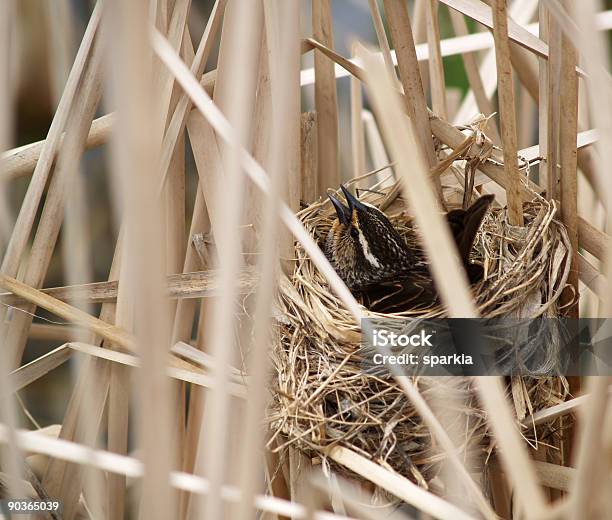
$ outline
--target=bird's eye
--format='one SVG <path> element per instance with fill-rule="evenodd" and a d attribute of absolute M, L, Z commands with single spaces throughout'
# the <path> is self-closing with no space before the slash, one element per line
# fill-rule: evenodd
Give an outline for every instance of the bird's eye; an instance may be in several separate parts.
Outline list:
<path fill-rule="evenodd" d="M 355 228 L 353 226 L 350 230 L 350 234 L 353 239 L 358 239 L 359 235 L 359 231 Z"/>

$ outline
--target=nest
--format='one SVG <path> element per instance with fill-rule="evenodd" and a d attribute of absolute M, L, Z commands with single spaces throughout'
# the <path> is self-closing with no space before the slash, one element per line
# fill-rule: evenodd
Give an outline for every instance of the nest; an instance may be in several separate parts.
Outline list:
<path fill-rule="evenodd" d="M 391 375 L 365 374 L 358 352 L 361 338 L 359 325 L 329 288 L 328 284 L 298 243 L 295 269 L 291 281 L 281 285 L 281 309 L 280 339 L 273 352 L 273 362 L 276 369 L 268 418 L 272 437 L 269 447 L 278 451 L 293 446 L 327 465 L 325 453 L 330 446 L 340 444 L 426 487 L 430 487 L 437 474 L 444 454 L 437 448 L 428 428 Z M 559 295 L 567 285 L 571 249 L 565 228 L 555 219 L 556 205 L 534 194 L 534 200 L 524 206 L 525 227 L 517 228 L 508 224 L 506 209 L 491 209 L 482 224 L 471 257 L 484 267 L 485 279 L 474 287 L 475 302 L 482 317 L 512 316 L 521 318 L 559 315 Z M 460 415 L 463 445 L 459 447 L 463 455 L 490 454 L 491 444 L 485 414 L 476 396 L 469 377 L 439 378 L 420 376 L 411 379 L 425 399 L 449 392 L 453 399 L 436 399 L 438 414 L 460 402 L 460 409 L 446 410 Z M 513 377 L 508 383 L 519 421 L 532 412 L 563 401 L 567 393 L 565 379 L 556 377 Z M 336 215 L 328 201 L 320 201 L 303 209 L 298 216 L 321 245 Z M 418 232 L 400 199 L 385 211 L 408 243 L 418 248 Z M 524 439 L 535 447 L 540 442 L 554 444 L 559 424 L 550 423 L 543 427 L 522 429 Z M 385 199 L 385 192 L 369 192 L 361 198 L 377 206 Z M 444 309 L 438 306 L 418 312 L 419 317 L 444 317 Z M 415 312 L 383 315 L 363 310 L 366 316 L 417 316 Z M 342 468 L 334 467 L 342 473 L 350 473 Z"/>

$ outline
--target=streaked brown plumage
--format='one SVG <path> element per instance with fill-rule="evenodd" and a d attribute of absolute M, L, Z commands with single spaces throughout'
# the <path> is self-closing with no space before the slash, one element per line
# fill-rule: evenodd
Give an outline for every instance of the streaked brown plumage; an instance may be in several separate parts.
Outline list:
<path fill-rule="evenodd" d="M 427 265 L 420 251 L 410 248 L 382 211 L 357 199 L 345 187 L 340 186 L 347 200 L 348 207 L 335 197 L 330 196 L 338 217 L 333 224 L 325 242 L 325 252 L 340 276 L 355 295 L 368 308 L 382 312 L 395 312 L 429 307 L 437 302 L 438 295 Z M 454 210 L 447 213 L 446 217 L 457 245 L 461 260 L 472 284 L 482 278 L 482 267 L 470 262 L 470 255 L 476 235 L 489 207 L 494 199 L 494 195 L 485 195 L 476 200 L 467 210 Z"/>

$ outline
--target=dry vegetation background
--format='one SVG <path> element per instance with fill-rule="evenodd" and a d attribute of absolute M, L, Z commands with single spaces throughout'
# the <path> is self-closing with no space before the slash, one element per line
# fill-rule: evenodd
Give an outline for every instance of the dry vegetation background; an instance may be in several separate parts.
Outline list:
<path fill-rule="evenodd" d="M 305 225 L 326 191 L 352 180 L 396 212 L 408 208 L 418 221 L 448 315 L 474 317 L 480 311 L 451 255 L 430 254 L 452 246 L 436 207 L 436 196 L 455 207 L 463 199 L 463 174 L 474 167 L 475 191 L 496 193 L 498 218 L 520 230 L 527 202 L 541 194 L 566 232 L 573 265 L 556 313 L 574 316 L 610 316 L 610 205 L 612 193 L 607 156 L 612 146 L 612 113 L 609 50 L 612 3 L 599 1 L 517 0 L 218 0 L 84 1 L 0 0 L 0 496 L 60 497 L 66 518 L 446 518 L 609 518 L 612 512 L 612 414 L 607 377 L 536 383 L 485 378 L 425 386 L 412 379 L 392 380 L 394 400 L 410 401 L 412 422 L 436 463 L 435 478 L 423 478 L 418 469 L 398 471 L 377 457 L 376 448 L 360 453 L 340 443 L 304 453 L 286 428 L 302 409 L 271 433 L 264 428 L 270 376 L 291 381 L 293 349 L 278 367 L 279 329 L 289 323 L 291 334 L 300 338 L 300 320 L 329 308 L 321 340 L 336 353 L 350 345 L 363 310 L 328 264 Z M 443 414 L 442 396 L 451 409 L 474 412 L 487 432 L 466 441 Z M 334 363 L 317 380 L 302 380 L 305 396 L 276 394 L 305 406 L 341 371 Z M 458 448 L 486 438 L 487 458 Z M 556 434 L 533 447 L 538 426 Z M 297 257 L 309 260 L 308 273 L 294 271 Z M 317 281 L 330 296 L 308 294 Z M 385 429 L 400 421 L 381 413 Z M 326 438 L 318 416 L 306 417 L 322 429 L 317 441 Z M 279 292 L 296 306 L 278 306 Z"/>

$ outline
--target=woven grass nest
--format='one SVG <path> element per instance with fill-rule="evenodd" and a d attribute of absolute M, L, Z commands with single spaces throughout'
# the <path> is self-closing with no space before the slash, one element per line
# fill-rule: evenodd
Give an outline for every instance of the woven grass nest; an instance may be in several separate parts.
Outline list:
<path fill-rule="evenodd" d="M 291 283 L 282 284 L 280 339 L 273 352 L 274 374 L 268 420 L 271 433 L 270 449 L 282 452 L 290 445 L 327 466 L 326 449 L 338 443 L 428 488 L 433 483 L 444 455 L 436 448 L 428 429 L 392 376 L 365 375 L 358 353 L 360 343 L 360 326 L 329 288 L 328 284 L 298 243 L 295 252 L 297 260 Z M 509 226 L 506 209 L 494 208 L 487 214 L 476 241 L 471 257 L 484 266 L 486 277 L 473 289 L 478 309 L 482 317 L 512 316 L 520 318 L 557 315 L 559 296 L 566 285 L 571 255 L 567 234 L 562 224 L 555 219 L 557 207 L 534 193 L 533 201 L 524 205 L 525 228 Z M 432 392 L 449 391 L 464 402 L 460 410 L 464 444 L 459 449 L 464 453 L 490 453 L 492 443 L 489 437 L 485 415 L 468 378 L 436 378 L 420 376 L 411 379 L 426 400 Z M 533 412 L 563 401 L 567 394 L 565 379 L 556 377 L 514 377 L 507 383 L 515 405 L 517 422 Z M 335 214 L 330 202 L 321 200 L 303 209 L 297 216 L 322 246 Z M 408 242 L 415 245 L 419 243 L 418 235 L 402 201 L 398 198 L 385 212 Z M 539 443 L 552 444 L 560 426 L 552 422 L 538 428 L 522 427 L 523 436 L 534 448 Z M 361 194 L 362 200 L 379 206 L 388 191 L 379 189 Z M 419 313 L 423 317 L 444 316 L 444 310 L 438 306 Z M 332 464 L 334 469 L 345 474 L 351 473 Z M 383 316 L 364 310 L 365 315 Z M 404 313 L 390 316 L 415 315 Z"/>

